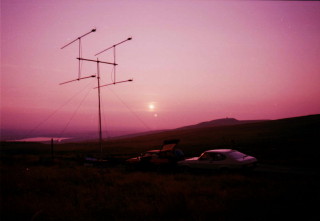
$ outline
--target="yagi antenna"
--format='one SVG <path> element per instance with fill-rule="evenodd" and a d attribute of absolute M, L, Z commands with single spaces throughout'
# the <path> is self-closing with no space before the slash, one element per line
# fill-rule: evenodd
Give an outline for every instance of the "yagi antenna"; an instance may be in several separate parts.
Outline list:
<path fill-rule="evenodd" d="M 67 44 L 60 48 L 63 49 L 68 46 L 77 41 L 79 41 L 78 47 L 79 47 L 78 49 L 79 57 L 81 57 L 82 50 L 81 47 L 81 38 L 82 38 L 87 35 L 93 32 L 96 32 L 96 28 L 93 29 L 89 32 L 86 33 L 79 37 Z M 82 78 L 81 77 L 81 62 L 79 59 L 78 66 L 78 79 Z"/>
<path fill-rule="evenodd" d="M 113 49 L 114 64 L 115 62 L 116 64 L 116 46 L 117 46 L 127 41 L 132 40 L 132 37 L 131 37 L 127 38 L 127 39 L 120 42 L 99 52 L 96 54 L 94 55 L 96 56 L 104 52 L 110 50 L 108 49 Z M 114 81 L 113 83 L 117 82 L 116 81 L 116 68 L 114 65 Z"/>
<path fill-rule="evenodd" d="M 114 62 L 109 62 L 101 61 L 97 58 L 96 60 L 90 59 L 86 59 L 81 57 L 81 49 L 80 51 L 81 45 L 81 38 L 91 33 L 96 31 L 96 29 L 92 29 L 91 31 L 79 37 L 61 48 L 62 49 L 66 47 L 76 41 L 79 40 L 79 57 L 77 58 L 79 61 L 79 75 L 77 79 L 72 80 L 61 83 L 60 84 L 60 85 L 89 78 L 93 78 L 93 77 L 97 78 L 97 87 L 94 87 L 98 89 L 98 101 L 99 131 L 99 139 L 100 151 L 102 154 L 102 136 L 101 115 L 101 103 L 100 88 L 105 86 L 118 84 L 119 83 L 130 82 L 134 80 L 132 79 L 121 81 L 116 82 L 115 77 L 113 83 L 108 84 L 100 86 L 100 64 L 106 64 L 113 65 L 115 71 L 115 67 L 119 64 L 116 63 L 115 54 L 115 48 L 116 46 L 125 42 L 132 39 L 131 37 L 108 48 L 96 54 L 97 55 L 108 50 L 112 48 L 114 49 Z M 85 77 L 80 78 L 80 62 L 83 61 L 96 62 L 97 71 L 97 75 L 92 75 Z"/>

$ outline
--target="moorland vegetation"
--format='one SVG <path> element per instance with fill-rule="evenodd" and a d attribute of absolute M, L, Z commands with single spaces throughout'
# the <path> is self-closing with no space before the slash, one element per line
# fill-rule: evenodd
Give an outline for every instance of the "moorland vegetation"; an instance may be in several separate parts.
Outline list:
<path fill-rule="evenodd" d="M 317 205 L 319 205 L 319 175 L 316 168 L 319 154 L 320 115 L 251 123 L 246 124 L 209 127 L 184 128 L 135 137 L 103 141 L 103 156 L 96 141 L 89 142 L 58 144 L 54 144 L 54 155 L 51 154 L 51 146 L 47 144 L 20 142 L 2 142 L 0 159 L 1 191 L 0 212 L 2 220 L 272 220 L 284 219 L 318 220 Z M 273 165 L 287 170 L 257 170 L 250 173 L 232 173 L 228 174 L 212 173 L 183 173 L 175 171 L 127 171 L 122 163 L 128 158 L 146 150 L 159 148 L 164 139 L 180 138 L 179 148 L 183 150 L 187 157 L 198 155 L 205 150 L 217 148 L 234 148 L 257 157 L 261 165 Z M 100 167 L 84 166 L 83 159 L 87 155 L 107 158 L 113 163 Z M 306 173 L 296 173 L 297 169 Z"/>

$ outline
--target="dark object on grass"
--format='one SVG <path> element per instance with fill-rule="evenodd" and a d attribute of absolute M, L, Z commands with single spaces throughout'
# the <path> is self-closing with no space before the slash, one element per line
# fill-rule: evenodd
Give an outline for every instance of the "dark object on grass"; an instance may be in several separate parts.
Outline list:
<path fill-rule="evenodd" d="M 127 160 L 126 159 L 126 164 L 128 169 L 140 169 L 144 170 L 157 169 L 171 168 L 175 167 L 177 162 L 183 160 L 184 160 L 184 154 L 182 150 L 176 148 L 177 144 L 181 141 L 178 139 L 175 139 L 171 140 L 165 140 L 161 148 L 162 149 L 150 150 L 140 154 L 141 155 Z"/>

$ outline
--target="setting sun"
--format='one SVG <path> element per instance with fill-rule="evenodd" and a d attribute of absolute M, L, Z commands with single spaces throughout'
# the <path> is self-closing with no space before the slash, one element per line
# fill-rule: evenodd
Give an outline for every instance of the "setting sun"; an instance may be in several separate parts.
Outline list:
<path fill-rule="evenodd" d="M 152 111 L 155 109 L 155 105 L 152 103 L 151 102 L 148 106 L 149 110 Z"/>

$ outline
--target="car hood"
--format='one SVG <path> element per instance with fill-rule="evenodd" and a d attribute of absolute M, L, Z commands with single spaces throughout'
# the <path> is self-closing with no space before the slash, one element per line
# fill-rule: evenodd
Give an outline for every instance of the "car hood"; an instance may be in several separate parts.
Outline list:
<path fill-rule="evenodd" d="M 126 162 L 132 163 L 137 162 L 141 161 L 140 160 L 140 157 L 134 157 L 136 158 L 131 158 L 126 160 Z"/>
<path fill-rule="evenodd" d="M 198 157 L 191 157 L 193 158 L 188 158 L 182 161 L 196 161 L 200 158 Z"/>

